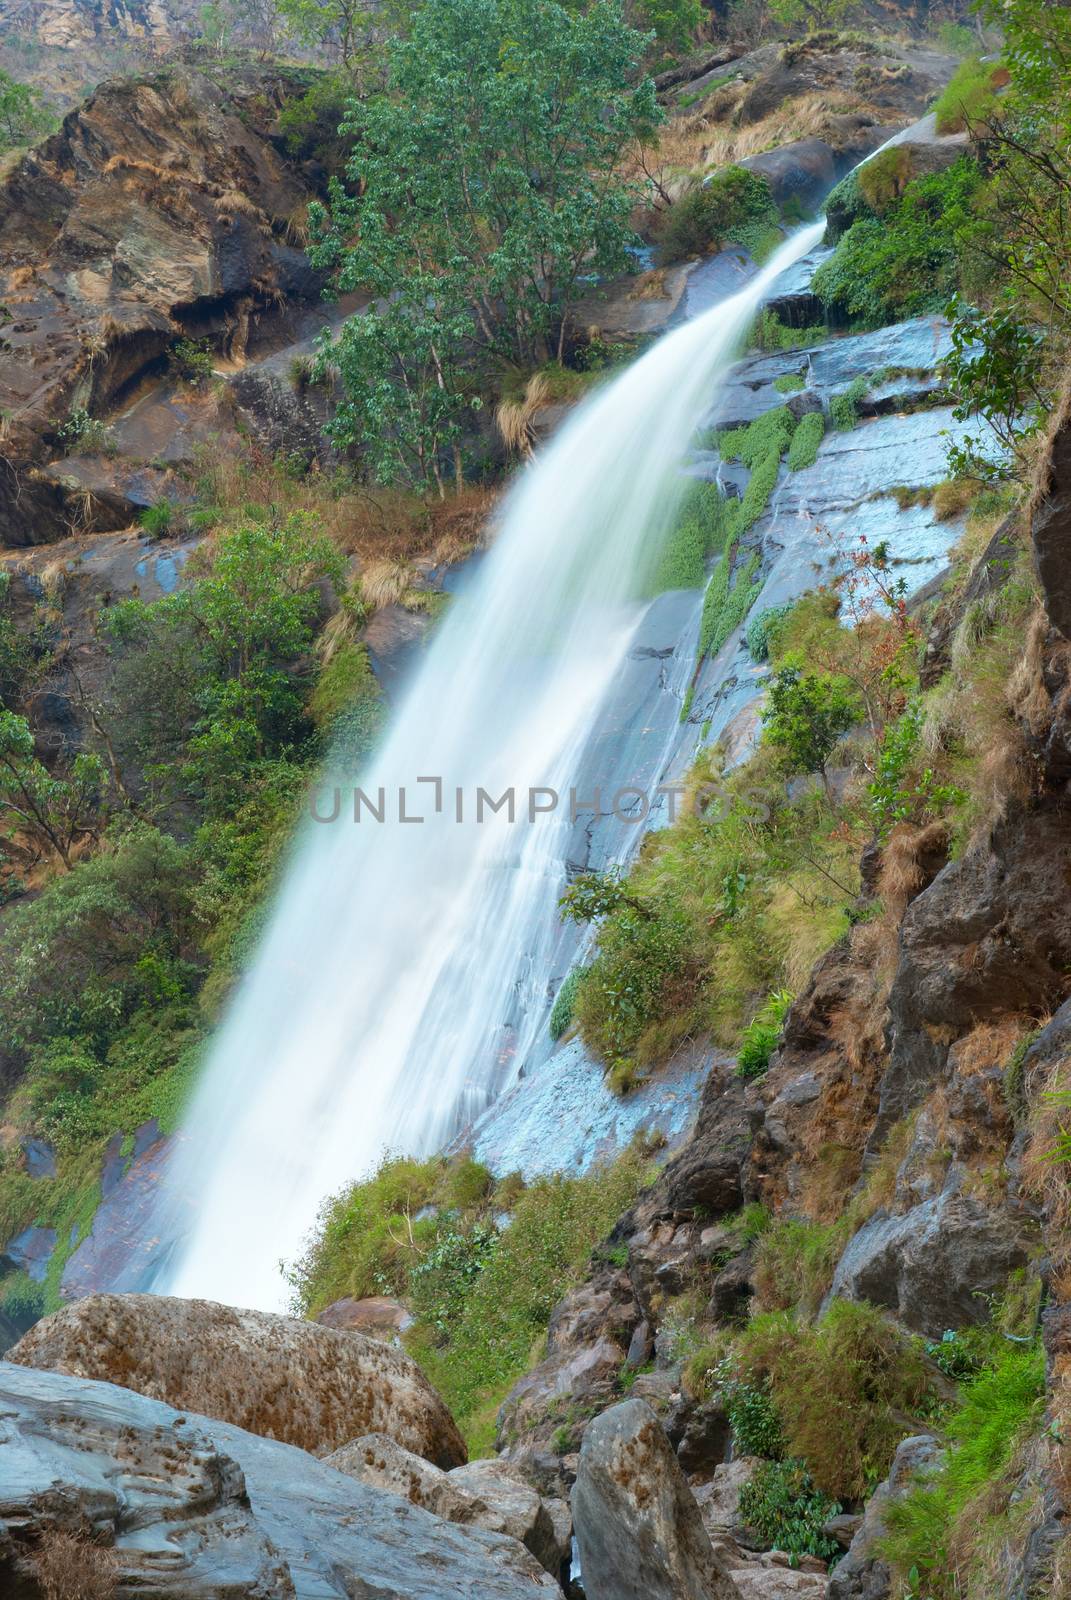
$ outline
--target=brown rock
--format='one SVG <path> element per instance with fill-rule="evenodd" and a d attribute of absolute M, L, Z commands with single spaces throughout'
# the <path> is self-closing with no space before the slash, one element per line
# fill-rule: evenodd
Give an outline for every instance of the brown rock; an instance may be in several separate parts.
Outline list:
<path fill-rule="evenodd" d="M 467 1459 L 464 1443 L 444 1403 L 408 1355 L 358 1333 L 323 1328 L 291 1318 L 234 1309 L 209 1302 L 134 1294 L 91 1296 L 53 1314 L 35 1326 L 7 1356 L 22 1365 L 107 1381 L 160 1400 L 317 1453 L 326 1453 L 363 1434 L 381 1432 L 443 1468 L 459 1465 Z"/>
<path fill-rule="evenodd" d="M 398 1301 L 382 1295 L 360 1299 L 343 1298 L 326 1307 L 315 1319 L 319 1325 L 336 1329 L 355 1331 L 390 1342 L 412 1325 L 414 1319 L 406 1307 Z"/>

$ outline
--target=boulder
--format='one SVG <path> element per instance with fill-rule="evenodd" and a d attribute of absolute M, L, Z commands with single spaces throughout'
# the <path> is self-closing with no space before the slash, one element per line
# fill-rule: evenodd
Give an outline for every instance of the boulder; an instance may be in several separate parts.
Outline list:
<path fill-rule="evenodd" d="M 1011 1273 L 1029 1260 L 1029 1237 L 1025 1222 L 972 1196 L 950 1189 L 896 1217 L 879 1210 L 851 1239 L 836 1268 L 829 1296 L 866 1301 L 890 1309 L 907 1327 L 936 1339 L 946 1330 L 984 1321 L 988 1313 L 985 1295 L 1001 1291 Z"/>
<path fill-rule="evenodd" d="M 451 1522 L 506 1534 L 522 1543 L 551 1575 L 559 1576 L 570 1552 L 571 1518 L 563 1501 L 546 1502 L 510 1464 L 494 1459 L 472 1463 L 448 1473 L 399 1446 L 385 1434 L 369 1434 L 350 1443 L 325 1458 L 326 1464 L 360 1481 L 396 1495 Z"/>
<path fill-rule="evenodd" d="M 737 1600 L 738 1591 L 713 1551 L 695 1500 L 655 1414 L 645 1402 L 633 1399 L 611 1407 L 589 1425 L 584 1436 L 572 1504 L 586 1600 Z"/>
<path fill-rule="evenodd" d="M 375 1594 L 377 1600 L 519 1600 L 560 1595 L 559 1587 L 515 1540 L 481 1529 L 456 1526 L 343 1474 L 295 1447 L 184 1411 L 113 1385 L 4 1364 L 0 1373 L 0 1593 L 37 1597 L 36 1562 L 65 1541 L 86 1560 L 107 1561 L 118 1594 L 166 1596 L 168 1600 L 348 1600 Z"/>
<path fill-rule="evenodd" d="M 384 1296 L 377 1296 L 360 1299 L 343 1298 L 327 1306 L 315 1319 L 319 1325 L 331 1328 L 355 1331 L 390 1342 L 412 1325 L 413 1316 L 401 1302 Z"/>
<path fill-rule="evenodd" d="M 235 1309 L 209 1302 L 134 1294 L 93 1296 L 56 1312 L 30 1330 L 8 1356 L 18 1364 L 121 1384 L 134 1391 L 309 1450 L 326 1453 L 363 1434 L 382 1431 L 413 1452 L 447 1469 L 466 1460 L 465 1445 L 443 1401 L 406 1353 L 357 1333 L 333 1330 L 286 1317 Z"/>
<path fill-rule="evenodd" d="M 829 1580 L 828 1600 L 884 1600 L 890 1593 L 890 1569 L 879 1556 L 876 1546 L 885 1531 L 885 1513 L 890 1501 L 901 1497 L 916 1477 L 932 1474 L 940 1465 L 942 1450 L 931 1435 L 917 1435 L 905 1439 L 898 1448 L 888 1476 L 867 1503 L 862 1523 L 854 1535 L 848 1553 L 834 1568 Z"/>

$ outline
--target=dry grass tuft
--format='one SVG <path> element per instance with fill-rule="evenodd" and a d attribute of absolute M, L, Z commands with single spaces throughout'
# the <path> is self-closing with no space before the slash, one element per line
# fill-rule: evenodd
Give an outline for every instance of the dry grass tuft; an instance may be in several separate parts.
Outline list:
<path fill-rule="evenodd" d="M 234 188 L 223 191 L 217 201 L 217 208 L 220 216 L 245 216 L 264 228 L 268 225 L 266 214 L 247 196 L 240 191 Z"/>
<path fill-rule="evenodd" d="M 765 117 L 746 126 L 733 126 L 733 120 L 748 92 L 748 84 L 727 85 L 700 108 L 670 119 L 661 131 L 657 148 L 646 157 L 648 167 L 683 177 L 688 174 L 720 168 L 786 143 L 807 138 L 826 137 L 836 146 L 841 136 L 832 124 L 841 116 L 865 113 L 867 108 L 860 98 L 842 93 L 804 95 L 786 102 Z M 631 176 L 642 178 L 643 173 L 638 164 Z"/>
<path fill-rule="evenodd" d="M 934 865 L 947 856 L 949 837 L 946 825 L 939 820 L 922 827 L 903 822 L 893 828 L 883 851 L 879 888 L 879 894 L 887 909 L 899 916 L 925 883 L 932 879 Z"/>
<path fill-rule="evenodd" d="M 934 492 L 932 503 L 935 515 L 938 521 L 949 521 L 965 513 L 976 498 L 981 486 L 976 480 L 968 478 L 961 478 L 948 480 L 938 485 Z"/>
<path fill-rule="evenodd" d="M 119 1574 L 118 1560 L 115 1552 L 81 1537 L 66 1532 L 52 1531 L 44 1536 L 31 1558 L 44 1600 L 113 1600 L 118 1588 Z"/>
<path fill-rule="evenodd" d="M 406 562 L 384 558 L 371 561 L 362 570 L 359 581 L 363 600 L 374 611 L 399 603 L 414 584 L 416 575 L 412 566 Z"/>
<path fill-rule="evenodd" d="M 537 371 L 528 381 L 523 396 L 520 400 L 503 399 L 496 408 L 495 420 L 501 439 L 509 452 L 529 457 L 533 454 L 535 441 L 534 420 L 539 410 L 546 404 L 549 397 L 550 385 L 546 375 Z"/>

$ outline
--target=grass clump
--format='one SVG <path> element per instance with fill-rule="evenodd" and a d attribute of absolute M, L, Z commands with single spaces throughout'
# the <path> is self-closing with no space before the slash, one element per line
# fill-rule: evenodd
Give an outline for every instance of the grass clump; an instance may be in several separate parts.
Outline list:
<path fill-rule="evenodd" d="M 770 995 L 745 1029 L 742 1037 L 737 1060 L 737 1076 L 750 1081 L 762 1076 L 768 1067 L 770 1058 L 780 1039 L 783 1023 L 794 997 L 789 990 L 779 990 Z"/>
<path fill-rule="evenodd" d="M 858 1500 L 868 1495 L 887 1472 L 898 1442 L 911 1431 L 911 1420 L 931 1396 L 931 1378 L 919 1346 L 881 1312 L 867 1303 L 835 1300 L 820 1321 L 807 1325 L 786 1311 L 755 1316 L 739 1341 L 736 1359 L 738 1374 L 746 1382 L 768 1384 L 771 1401 L 782 1424 L 788 1453 L 805 1464 L 819 1490 L 841 1501 Z"/>
<path fill-rule="evenodd" d="M 824 325 L 809 327 L 795 327 L 783 323 L 774 311 L 765 308 L 758 316 L 748 342 L 750 346 L 762 351 L 777 352 L 808 348 L 823 342 L 829 337 L 829 328 Z"/>
<path fill-rule="evenodd" d="M 817 458 L 818 451 L 825 434 L 825 419 L 822 412 L 817 411 L 806 414 L 799 422 L 794 434 L 788 454 L 787 463 L 791 471 L 802 470 L 813 465 Z"/>
<path fill-rule="evenodd" d="M 764 242 L 779 218 L 768 180 L 740 166 L 730 166 L 707 180 L 693 182 L 664 214 L 659 226 L 658 252 L 661 262 L 667 263 L 719 249 L 729 242 L 751 249 Z"/>
<path fill-rule="evenodd" d="M 716 485 L 698 481 L 687 493 L 672 531 L 661 554 L 649 586 L 650 594 L 657 594 L 670 590 L 702 587 L 706 580 L 708 562 L 712 554 L 723 546 L 724 524 L 719 491 Z"/>
<path fill-rule="evenodd" d="M 843 1223 L 824 1224 L 782 1215 L 762 1234 L 758 1242 L 755 1266 L 756 1303 L 763 1311 L 786 1311 L 798 1309 L 808 1314 L 816 1313 L 832 1282 L 834 1270 L 847 1239 Z"/>
<path fill-rule="evenodd" d="M 1044 1356 L 1040 1347 L 1003 1346 L 992 1365 L 965 1385 L 960 1403 L 943 1424 L 951 1446 L 941 1468 L 888 1505 L 880 1551 L 898 1576 L 905 1580 L 912 1569 L 923 1578 L 932 1600 L 980 1600 L 998 1590 L 1004 1542 L 1029 1510 L 1017 1501 L 1016 1452 L 1038 1426 L 1045 1404 Z"/>
<path fill-rule="evenodd" d="M 843 393 L 832 396 L 830 400 L 830 416 L 837 431 L 851 431 L 856 425 L 859 419 L 859 404 L 866 396 L 870 387 L 870 379 L 866 376 L 858 376 Z"/>
<path fill-rule="evenodd" d="M 984 120 L 994 109 L 997 99 L 997 90 L 1009 81 L 1008 71 L 1002 64 L 983 60 L 976 54 L 963 61 L 935 104 L 937 133 L 942 135 L 958 133 Z"/>
<path fill-rule="evenodd" d="M 776 392 L 783 394 L 789 394 L 802 391 L 806 385 L 806 380 L 802 374 L 785 374 L 775 379 L 772 386 Z"/>
<path fill-rule="evenodd" d="M 771 639 L 779 622 L 792 608 L 786 605 L 766 608 L 750 617 L 745 634 L 745 641 L 753 661 L 761 663 L 770 659 Z"/>

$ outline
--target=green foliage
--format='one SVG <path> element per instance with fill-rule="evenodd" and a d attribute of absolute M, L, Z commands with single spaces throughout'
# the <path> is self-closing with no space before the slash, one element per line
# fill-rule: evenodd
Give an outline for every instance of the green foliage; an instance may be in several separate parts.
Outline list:
<path fill-rule="evenodd" d="M 969 126 L 976 127 L 992 112 L 996 104 L 996 85 L 1007 80 L 1007 71 L 998 64 L 973 56 L 963 61 L 935 104 L 937 134 L 944 135 L 962 132 Z"/>
<path fill-rule="evenodd" d="M 856 7 L 857 0 L 767 0 L 770 15 L 780 27 L 795 28 L 805 27 L 810 31 L 834 28 L 843 22 Z"/>
<path fill-rule="evenodd" d="M 339 1296 L 387 1293 L 409 1297 L 417 1320 L 406 1341 L 442 1394 L 477 1452 L 488 1449 L 495 1410 L 513 1381 L 528 1368 L 534 1343 L 544 1334 L 549 1314 L 566 1289 L 583 1274 L 593 1249 L 635 1197 L 647 1174 L 642 1157 L 631 1151 L 612 1165 L 579 1178 L 556 1177 L 512 1190 L 512 1223 L 499 1233 L 490 1214 L 503 1201 L 486 1170 L 476 1163 L 390 1158 L 371 1177 L 351 1187 L 325 1205 L 316 1236 L 305 1258 L 289 1270 L 297 1308 L 310 1316 Z M 427 1207 L 434 1213 L 416 1218 Z"/>
<path fill-rule="evenodd" d="M 179 338 L 171 348 L 168 358 L 172 369 L 179 378 L 190 383 L 202 383 L 213 374 L 214 358 L 210 343 L 207 339 L 196 340 L 188 338 Z"/>
<path fill-rule="evenodd" d="M 805 1466 L 799 1461 L 771 1461 L 763 1461 L 740 1493 L 740 1516 L 745 1525 L 757 1534 L 765 1546 L 783 1551 L 794 1557 L 810 1555 L 829 1561 L 842 1554 L 841 1547 L 823 1531 L 823 1525 L 840 1511 L 840 1505 L 816 1487 Z"/>
<path fill-rule="evenodd" d="M 317 532 L 308 516 L 295 513 L 280 523 L 250 521 L 219 537 L 207 572 L 175 593 L 153 602 L 128 600 L 112 608 L 105 624 L 118 657 L 112 690 L 117 742 L 164 794 L 192 796 L 212 813 L 243 802 L 252 774 L 265 763 L 299 750 L 311 731 L 292 665 L 311 645 L 319 598 L 313 583 L 321 577 L 339 586 L 344 564 L 337 546 Z"/>
<path fill-rule="evenodd" d="M 659 255 L 662 261 L 669 262 L 723 248 L 729 242 L 753 249 L 777 222 L 777 211 L 767 179 L 744 168 L 735 166 L 723 169 L 706 180 L 693 182 L 662 216 L 658 230 Z"/>
<path fill-rule="evenodd" d="M 793 436 L 787 459 L 789 470 L 794 471 L 802 470 L 813 465 L 816 460 L 820 446 L 825 435 L 825 418 L 821 411 L 806 413 L 800 420 Z"/>
<path fill-rule="evenodd" d="M 767 1381 L 773 1404 L 782 1422 L 788 1451 L 805 1464 L 820 1490 L 841 1500 L 864 1498 L 886 1474 L 899 1441 L 911 1430 L 910 1419 L 930 1396 L 930 1382 L 922 1352 L 888 1317 L 864 1302 L 834 1301 L 820 1321 L 808 1325 L 783 1312 L 754 1317 L 741 1337 L 738 1349 L 738 1376 L 751 1383 Z"/>
<path fill-rule="evenodd" d="M 5 71 L 0 70 L 0 150 L 6 150 L 31 142 L 36 138 L 52 131 L 56 126 L 56 120 L 49 110 L 41 104 L 38 92 L 30 86 L 20 83 Z"/>
<path fill-rule="evenodd" d="M 288 154 L 298 161 L 317 160 L 333 177 L 343 173 L 347 153 L 345 140 L 340 134 L 352 85 L 343 74 L 324 73 L 319 75 L 303 94 L 288 101 L 278 116 L 278 130 L 284 137 Z"/>
<path fill-rule="evenodd" d="M 787 407 L 778 407 L 763 414 L 747 426 L 723 432 L 717 438 L 718 450 L 726 461 L 738 461 L 753 470 L 770 456 L 779 459 L 791 443 L 796 426 L 796 420 Z"/>
<path fill-rule="evenodd" d="M 687 492 L 674 527 L 661 554 L 649 587 L 652 594 L 680 588 L 699 588 L 706 582 L 708 558 L 721 547 L 723 535 L 722 507 L 717 485 L 698 481 Z"/>
<path fill-rule="evenodd" d="M 639 0 L 638 9 L 640 25 L 653 32 L 659 44 L 673 48 L 685 49 L 693 42 L 705 15 L 701 0 Z"/>
<path fill-rule="evenodd" d="M 113 431 L 109 425 L 92 417 L 85 407 L 75 407 L 57 428 L 57 436 L 66 453 L 99 454 L 110 455 L 115 453 L 116 445 Z"/>
<path fill-rule="evenodd" d="M 7 605 L 10 592 L 10 573 L 0 570 L 0 709 L 13 707 L 21 694 L 31 668 L 31 653 L 25 637 L 15 624 Z"/>
<path fill-rule="evenodd" d="M 54 853 L 68 870 L 72 863 L 71 851 L 79 841 L 96 837 L 103 822 L 103 805 L 106 770 L 100 758 L 88 752 L 79 752 L 71 763 L 68 777 L 53 776 L 36 755 L 33 734 L 26 718 L 0 708 L 0 829 L 6 837 L 6 846 L 32 863 Z"/>
<path fill-rule="evenodd" d="M 155 538 L 165 538 L 171 530 L 174 512 L 173 503 L 166 499 L 161 499 L 142 511 L 139 518 L 140 527 L 149 536 Z"/>
<path fill-rule="evenodd" d="M 598 959 L 581 973 L 575 999 L 575 1013 L 585 1041 L 611 1069 L 634 1056 L 646 1031 L 687 992 L 692 980 L 686 923 L 670 906 L 657 915 L 635 904 L 625 904 L 608 915 L 600 926 Z M 627 1091 L 633 1081 L 630 1073 L 615 1080 L 615 1086 Z"/>
<path fill-rule="evenodd" d="M 1036 434 L 1049 411 L 1044 379 L 1045 335 L 1038 327 L 1020 320 L 1014 308 L 1014 297 L 1004 296 L 1001 306 L 984 312 L 955 298 L 950 305 L 952 350 L 945 363 L 945 376 L 958 401 L 953 414 L 958 422 L 979 419 L 987 425 L 1001 449 L 994 453 L 991 440 L 983 436 L 970 436 L 947 450 L 951 474 L 999 481 L 1015 471 L 1013 452 L 1018 444 Z"/>
<path fill-rule="evenodd" d="M 982 182 L 977 163 L 966 155 L 943 172 L 914 179 L 880 219 L 868 210 L 851 223 L 841 238 L 832 257 L 821 265 L 814 279 L 814 291 L 832 314 L 873 326 L 942 309 L 960 283 L 962 248 L 957 235 L 972 222 L 972 208 Z"/>
<path fill-rule="evenodd" d="M 308 703 L 309 714 L 323 738 L 331 743 L 330 764 L 333 769 L 341 768 L 350 774 L 358 772 L 374 747 L 383 726 L 385 711 L 383 699 L 366 646 L 348 640 L 332 653 L 318 676 Z"/>
<path fill-rule="evenodd" d="M 735 580 L 730 588 L 733 553 L 731 549 L 723 556 L 706 589 L 701 617 L 699 642 L 697 648 L 697 663 L 709 656 L 716 655 L 728 638 L 744 620 L 762 589 L 762 583 L 755 580 L 761 558 L 755 551 L 735 574 Z"/>
<path fill-rule="evenodd" d="M 745 1456 L 755 1456 L 776 1461 L 783 1459 L 785 1444 L 783 1430 L 767 1386 L 742 1382 L 730 1377 L 721 1382 L 720 1391 L 732 1432 L 736 1453 Z"/>
<path fill-rule="evenodd" d="M 745 1029 L 742 1037 L 737 1059 L 737 1075 L 749 1081 L 762 1076 L 768 1067 L 770 1058 L 780 1039 L 783 1023 L 794 997 L 788 990 L 779 990 L 770 995 Z"/>
<path fill-rule="evenodd" d="M 462 417 L 478 399 L 465 370 L 475 350 L 483 360 L 503 357 L 530 370 L 563 349 L 569 310 L 591 272 L 621 272 L 628 264 L 634 189 L 617 174 L 625 149 L 661 117 L 650 80 L 634 81 L 645 40 L 604 0 L 583 11 L 568 11 L 551 0 L 432 0 L 413 15 L 411 35 L 390 45 L 391 94 L 353 103 L 346 130 L 355 140 L 348 171 L 351 193 L 334 184 L 330 218 L 320 209 L 312 212 L 316 264 L 336 271 L 339 290 L 365 289 L 373 297 L 373 309 L 349 321 L 323 355 L 338 366 L 348 397 L 331 427 L 339 442 L 363 444 L 378 477 L 442 485 L 442 457 L 448 451 L 460 476 Z"/>
<path fill-rule="evenodd" d="M 834 395 L 830 398 L 830 416 L 837 431 L 851 431 L 857 424 L 859 415 L 858 408 L 859 402 L 864 399 L 872 382 L 864 375 L 855 379 L 844 392 Z"/>
<path fill-rule="evenodd" d="M 772 386 L 777 393 L 788 394 L 802 391 L 806 386 L 806 380 L 802 374 L 784 374 L 774 380 Z"/>
<path fill-rule="evenodd" d="M 794 666 L 781 666 L 769 687 L 767 704 L 762 714 L 765 741 L 780 752 L 787 773 L 818 773 L 826 780 L 826 764 L 839 739 L 860 717 L 858 702 L 845 680 L 834 676 L 806 673 Z"/>
<path fill-rule="evenodd" d="M 35 900 L 18 903 L 6 915 L 0 937 L 0 1004 L 5 1020 L 3 1058 L 9 1066 L 23 1064 L 29 1051 L 61 1036 L 86 1044 L 101 1058 L 132 1014 L 143 1004 L 156 1005 L 187 992 L 192 978 L 195 930 L 187 849 L 145 823 L 109 838 L 100 854 L 79 862 L 72 871 L 52 880 Z"/>
<path fill-rule="evenodd" d="M 925 714 L 922 704 L 918 700 L 911 702 L 897 722 L 886 726 L 878 749 L 874 778 L 869 784 L 870 806 L 878 839 L 884 840 L 894 824 L 904 821 L 924 823 L 966 799 L 962 790 L 939 779 L 932 766 L 920 763 L 918 757 Z"/>
<path fill-rule="evenodd" d="M 769 659 L 771 636 L 776 629 L 777 624 L 791 608 L 787 606 L 768 607 L 750 617 L 745 632 L 745 641 L 753 662 L 762 663 Z M 791 451 L 789 459 L 791 466 Z"/>
<path fill-rule="evenodd" d="M 816 1313 L 831 1284 L 834 1270 L 847 1239 L 844 1222 L 825 1224 L 780 1215 L 763 1231 L 758 1243 L 755 1265 L 755 1279 L 758 1301 L 765 1310 L 784 1312 L 798 1309 L 809 1316 Z"/>
<path fill-rule="evenodd" d="M 582 974 L 581 967 L 574 967 L 562 982 L 554 1001 L 548 1024 L 551 1039 L 557 1041 L 564 1035 L 573 1022 L 576 998 Z"/>
<path fill-rule="evenodd" d="M 766 309 L 758 315 L 749 343 L 755 349 L 775 352 L 806 348 L 823 342 L 829 337 L 829 329 L 824 326 L 797 328 L 782 323 L 774 310 Z"/>
<path fill-rule="evenodd" d="M 984 1535 L 993 1531 L 994 1522 L 1012 1510 L 1017 1474 L 1010 1472 L 1016 1449 L 1038 1423 L 1044 1407 L 1044 1355 L 1039 1346 L 1005 1346 L 997 1352 L 994 1364 L 966 1383 L 959 1406 L 943 1422 L 951 1447 L 940 1470 L 889 1504 L 881 1550 L 898 1574 L 904 1576 L 914 1567 L 924 1578 L 933 1600 L 949 1600 L 962 1593 L 983 1593 L 972 1584 L 986 1577 Z M 951 1560 L 950 1541 L 956 1533 L 958 1558 Z"/>

